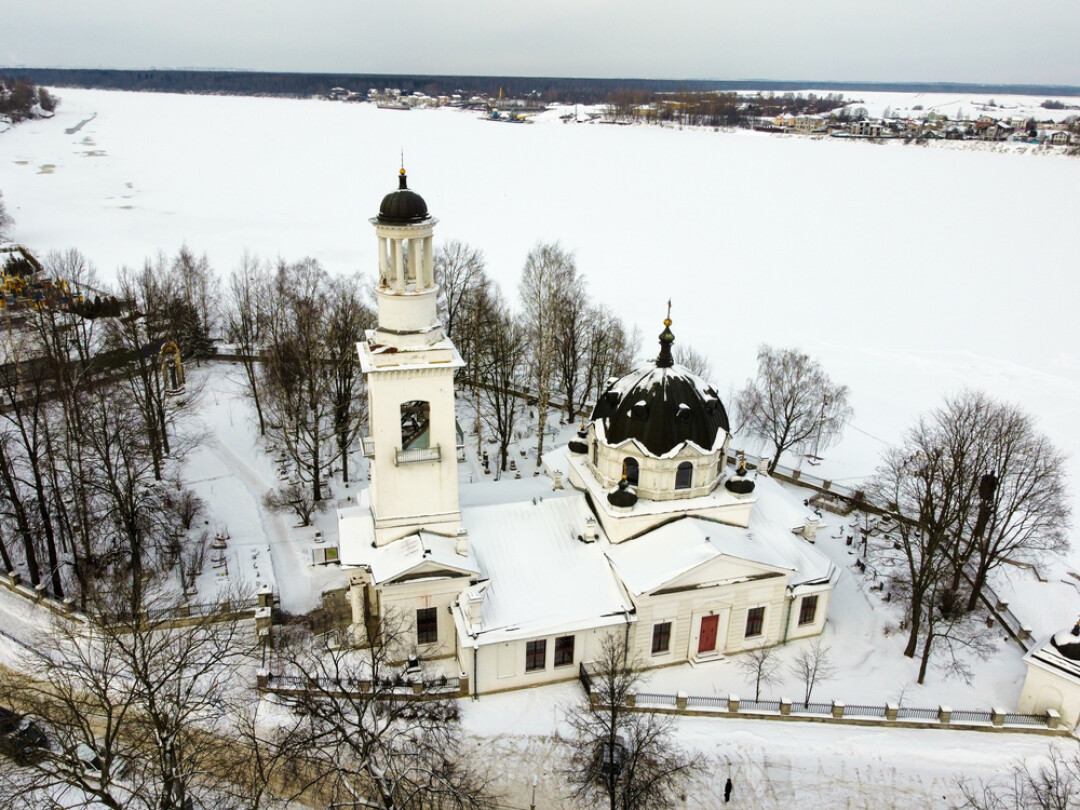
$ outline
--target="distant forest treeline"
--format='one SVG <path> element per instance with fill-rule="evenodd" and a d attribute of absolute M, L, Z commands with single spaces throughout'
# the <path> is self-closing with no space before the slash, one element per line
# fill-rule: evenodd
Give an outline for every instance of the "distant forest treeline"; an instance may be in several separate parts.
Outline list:
<path fill-rule="evenodd" d="M 428 95 L 498 96 L 500 89 L 504 96 L 519 97 L 531 96 L 549 103 L 557 102 L 590 104 L 607 102 L 613 93 L 631 91 L 659 92 L 748 91 L 797 92 L 802 90 L 976 93 L 983 94 L 1016 94 L 1046 96 L 1080 96 L 1080 86 L 937 83 L 902 83 L 609 79 L 538 77 L 446 76 L 375 74 L 282 73 L 194 70 L 152 70 L 0 68 L 0 72 L 28 78 L 40 85 L 159 92 L 307 97 L 327 94 L 334 86 L 365 93 L 368 89 L 396 88 L 407 94 L 420 91 Z"/>

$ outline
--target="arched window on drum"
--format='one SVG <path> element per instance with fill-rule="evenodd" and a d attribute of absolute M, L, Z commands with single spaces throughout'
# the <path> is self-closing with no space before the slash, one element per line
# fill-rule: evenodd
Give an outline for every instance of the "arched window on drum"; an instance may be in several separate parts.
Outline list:
<path fill-rule="evenodd" d="M 637 460 L 631 457 L 626 457 L 623 462 L 623 473 L 629 485 L 638 485 L 639 481 L 639 465 Z"/>
<path fill-rule="evenodd" d="M 675 489 L 685 489 L 690 488 L 692 483 L 693 465 L 687 461 L 679 464 L 676 472 Z"/>

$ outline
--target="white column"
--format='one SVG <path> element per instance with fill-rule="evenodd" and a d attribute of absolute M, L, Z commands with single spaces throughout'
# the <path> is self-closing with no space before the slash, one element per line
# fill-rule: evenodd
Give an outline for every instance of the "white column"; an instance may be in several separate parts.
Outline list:
<path fill-rule="evenodd" d="M 424 270 L 428 288 L 435 286 L 434 278 L 433 257 L 433 237 L 429 234 L 424 240 Z"/>
<path fill-rule="evenodd" d="M 409 259 L 410 269 L 413 275 L 415 282 L 415 287 L 418 292 L 425 288 L 425 280 L 423 276 L 423 259 L 422 240 L 417 238 L 411 237 L 409 241 Z"/>
<path fill-rule="evenodd" d="M 394 285 L 397 292 L 404 292 L 405 288 L 405 275 L 404 260 L 402 240 L 395 238 L 392 241 L 394 257 L 395 283 Z"/>
<path fill-rule="evenodd" d="M 387 254 L 388 247 L 386 237 L 379 235 L 378 240 L 379 280 L 380 285 L 385 285 L 389 283 L 389 270 Z"/>

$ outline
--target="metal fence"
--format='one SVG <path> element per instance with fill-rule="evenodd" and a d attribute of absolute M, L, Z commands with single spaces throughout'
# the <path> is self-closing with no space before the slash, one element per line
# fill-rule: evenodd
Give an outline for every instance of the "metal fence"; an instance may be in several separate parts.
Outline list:
<path fill-rule="evenodd" d="M 899 719 L 932 720 L 939 719 L 939 709 L 899 707 L 897 717 Z"/>
<path fill-rule="evenodd" d="M 844 716 L 852 716 L 874 718 L 886 718 L 886 706 L 847 704 L 844 709 Z"/>
<path fill-rule="evenodd" d="M 688 708 L 708 708 L 724 710 L 728 710 L 728 698 L 713 696 L 689 696 L 687 702 Z"/>
<path fill-rule="evenodd" d="M 677 704 L 677 696 L 673 694 L 651 693 L 638 693 L 636 696 L 636 701 L 638 705 L 643 704 L 675 707 Z"/>
<path fill-rule="evenodd" d="M 875 722 L 883 724 L 900 723 L 937 724 L 943 727 L 982 727 L 991 726 L 1014 731 L 1045 730 L 1067 735 L 1070 730 L 1057 725 L 1048 714 L 1028 714 L 978 710 L 945 710 L 941 707 L 935 708 L 864 704 L 844 704 L 838 701 L 806 703 L 788 700 L 757 700 L 710 696 L 641 692 L 627 699 L 628 705 L 636 710 L 690 712 L 695 714 L 721 716 L 817 718 L 833 721 Z M 599 696 L 590 689 L 591 676 L 582 665 L 582 682 L 593 699 Z"/>
<path fill-rule="evenodd" d="M 1004 716 L 1004 723 L 1010 725 L 1035 726 L 1044 726 L 1047 721 L 1047 715 L 1037 715 L 1013 713 L 1006 713 Z"/>
<path fill-rule="evenodd" d="M 267 673 L 264 681 L 260 678 L 260 689 L 281 694 L 311 694 L 329 696 L 362 695 L 370 694 L 377 699 L 390 699 L 409 696 L 427 698 L 455 696 L 460 692 L 460 679 L 456 677 L 441 677 L 412 682 L 403 680 L 378 684 L 374 687 L 370 680 L 349 678 L 343 679 L 312 678 L 294 675 Z"/>
<path fill-rule="evenodd" d="M 780 700 L 740 700 L 739 705 L 740 712 L 744 710 L 750 712 L 758 711 L 765 712 L 779 712 L 781 704 Z"/>
<path fill-rule="evenodd" d="M 988 711 L 970 710 L 956 710 L 952 712 L 952 721 L 959 723 L 983 723 L 988 724 L 992 722 L 992 713 Z"/>

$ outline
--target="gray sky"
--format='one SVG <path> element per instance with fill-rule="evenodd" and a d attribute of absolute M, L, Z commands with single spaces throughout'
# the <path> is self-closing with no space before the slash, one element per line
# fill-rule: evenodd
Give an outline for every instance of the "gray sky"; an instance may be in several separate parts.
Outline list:
<path fill-rule="evenodd" d="M 671 78 L 985 82 L 1080 85 L 1080 0 L 672 0 L 666 3 L 655 0 L 412 0 L 406 3 L 353 0 L 0 0 L 0 65 L 37 67 L 210 68 L 290 71 Z"/>

